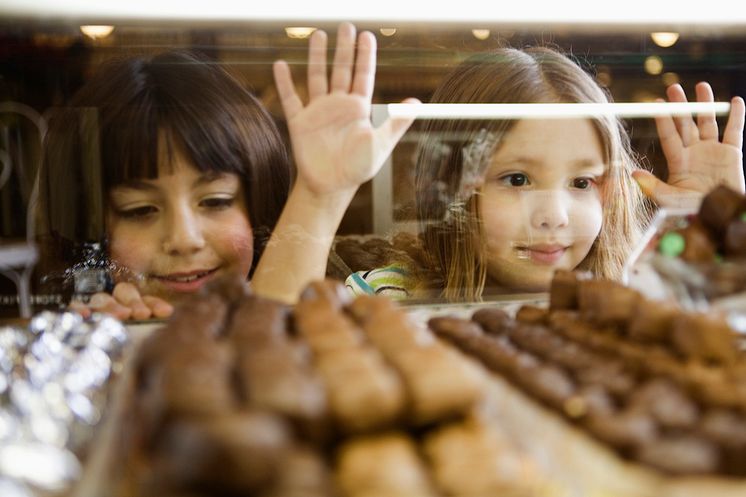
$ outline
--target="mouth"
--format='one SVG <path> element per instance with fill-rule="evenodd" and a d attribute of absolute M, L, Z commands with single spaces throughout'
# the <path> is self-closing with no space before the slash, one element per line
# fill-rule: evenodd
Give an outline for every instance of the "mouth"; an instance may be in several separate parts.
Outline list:
<path fill-rule="evenodd" d="M 151 278 L 159 282 L 167 288 L 173 291 L 180 292 L 196 292 L 210 280 L 220 268 L 214 268 L 212 269 L 201 269 L 183 272 L 176 272 L 163 275 L 152 275 Z"/>
<path fill-rule="evenodd" d="M 520 246 L 516 247 L 521 258 L 530 259 L 534 264 L 548 265 L 552 265 L 558 262 L 566 252 L 569 247 L 564 245 L 556 244 L 534 244 L 536 245 L 524 246 Z"/>

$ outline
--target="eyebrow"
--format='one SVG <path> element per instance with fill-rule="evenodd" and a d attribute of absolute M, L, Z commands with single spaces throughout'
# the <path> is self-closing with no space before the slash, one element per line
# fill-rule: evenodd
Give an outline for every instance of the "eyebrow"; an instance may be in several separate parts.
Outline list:
<path fill-rule="evenodd" d="M 524 165 L 530 169 L 541 167 L 543 166 L 543 162 L 529 157 L 519 156 L 510 157 L 509 158 L 493 162 L 494 165 L 505 166 L 516 164 Z M 604 170 L 607 170 L 607 164 L 586 158 L 572 161 L 571 166 L 576 170 L 584 169 L 599 166 L 603 166 Z"/>
<path fill-rule="evenodd" d="M 157 187 L 148 180 L 137 179 L 135 180 L 128 181 L 116 186 L 115 188 L 123 188 L 137 190 L 150 191 L 157 190 Z M 207 172 L 200 175 L 193 183 L 194 186 L 201 186 L 228 176 L 226 173 L 216 172 Z"/>

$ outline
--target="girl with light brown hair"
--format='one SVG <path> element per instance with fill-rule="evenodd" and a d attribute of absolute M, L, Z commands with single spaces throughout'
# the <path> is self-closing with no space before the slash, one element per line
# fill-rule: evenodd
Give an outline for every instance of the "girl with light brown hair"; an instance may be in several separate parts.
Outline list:
<path fill-rule="evenodd" d="M 430 257 L 441 296 L 451 301 L 476 300 L 484 294 L 546 291 L 556 269 L 586 269 L 603 278 L 620 279 L 626 260 L 650 218 L 652 205 L 645 194 L 661 205 L 672 201 L 677 194 L 703 194 L 722 181 L 743 192 L 744 186 L 741 150 L 744 122 L 744 101 L 736 96 L 721 142 L 714 114 L 699 115 L 696 122 L 689 116 L 655 118 L 669 173 L 665 184 L 643 169 L 620 119 L 607 114 L 592 117 L 500 119 L 451 119 L 426 121 L 421 129 L 425 137 L 419 144 L 416 167 L 416 207 L 424 251 Z M 472 56 L 453 69 L 436 89 L 431 103 L 609 103 L 610 97 L 577 63 L 554 49 L 539 47 L 522 49 L 503 48 Z M 415 295 L 433 284 L 414 277 L 404 283 L 405 293 Z M 706 82 L 696 85 L 697 101 L 713 102 L 712 90 Z M 686 102 L 686 95 L 678 84 L 667 89 L 669 101 Z"/>

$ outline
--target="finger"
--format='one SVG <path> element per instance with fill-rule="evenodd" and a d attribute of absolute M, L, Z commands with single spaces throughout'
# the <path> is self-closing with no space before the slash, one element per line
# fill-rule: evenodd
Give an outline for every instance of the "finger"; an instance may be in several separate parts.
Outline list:
<path fill-rule="evenodd" d="M 375 77 L 376 59 L 376 38 L 371 32 L 364 32 L 359 35 L 354 78 L 352 88 L 352 92 L 362 96 L 369 102 L 372 98 Z"/>
<path fill-rule="evenodd" d="M 303 109 L 303 104 L 295 90 L 289 66 L 286 61 L 276 61 L 273 65 L 273 72 L 276 86 L 281 103 L 286 119 L 290 120 L 299 112 Z"/>
<path fill-rule="evenodd" d="M 696 208 L 699 204 L 703 195 L 702 193 L 674 187 L 662 181 L 649 172 L 644 170 L 639 170 L 631 172 L 633 177 L 644 194 L 658 205 L 662 207 L 677 208 Z"/>
<path fill-rule="evenodd" d="M 382 155 L 380 161 L 382 165 L 384 160 L 391 152 L 397 143 L 414 121 L 413 117 L 405 118 L 389 118 L 376 129 L 378 149 Z M 420 104 L 419 99 L 411 98 L 403 101 L 402 103 L 413 104 Z"/>
<path fill-rule="evenodd" d="M 684 146 L 688 146 L 694 143 L 698 140 L 699 134 L 695 124 L 690 113 L 682 115 L 678 115 L 674 117 L 675 124 Z M 675 102 L 686 103 L 687 99 L 683 88 L 678 83 L 667 87 L 666 93 L 670 102 Z"/>
<path fill-rule="evenodd" d="M 704 113 L 699 113 L 697 117 L 697 123 L 699 131 L 699 138 L 702 140 L 718 140 L 718 129 L 714 109 L 713 111 Z M 714 95 L 711 86 L 705 82 L 701 82 L 696 85 L 695 90 L 698 103 L 699 102 L 714 102 Z"/>
<path fill-rule="evenodd" d="M 668 115 L 655 117 L 655 123 L 662 150 L 669 165 L 676 164 L 680 161 L 683 146 L 683 142 L 674 122 L 673 116 Z M 662 98 L 657 101 L 663 102 Z"/>
<path fill-rule="evenodd" d="M 117 302 L 113 296 L 106 293 L 96 293 L 90 298 L 89 305 L 92 311 L 104 313 L 112 315 L 117 318 L 123 320 L 129 319 L 131 317 L 132 311 L 129 307 L 124 306 Z"/>
<path fill-rule="evenodd" d="M 325 32 L 321 30 L 316 30 L 311 36 L 309 44 L 308 77 L 308 82 L 309 96 L 311 100 L 319 96 L 325 95 L 328 91 L 327 82 L 327 36 Z"/>
<path fill-rule="evenodd" d="M 731 101 L 731 108 L 727 124 L 726 125 L 723 136 L 723 143 L 734 146 L 739 149 L 743 147 L 744 123 L 746 111 L 746 107 L 743 98 L 739 97 L 734 97 Z"/>
<path fill-rule="evenodd" d="M 158 318 L 167 318 L 172 314 L 174 309 L 172 305 L 166 301 L 157 297 L 151 296 L 143 296 L 142 299 L 145 304 L 150 308 L 152 316 Z"/>
<path fill-rule="evenodd" d="M 347 22 L 340 24 L 337 35 L 337 42 L 331 79 L 331 92 L 349 92 L 352 79 L 352 72 L 354 56 L 355 35 L 356 31 L 353 25 Z"/>
<path fill-rule="evenodd" d="M 151 317 L 151 310 L 143 301 L 139 291 L 136 286 L 130 283 L 123 282 L 116 285 L 112 294 L 118 303 L 131 309 L 132 313 L 130 317 L 133 319 L 146 319 Z"/>
<path fill-rule="evenodd" d="M 92 312 L 88 305 L 78 300 L 71 301 L 68 306 L 68 310 L 79 313 L 85 320 L 91 316 Z"/>

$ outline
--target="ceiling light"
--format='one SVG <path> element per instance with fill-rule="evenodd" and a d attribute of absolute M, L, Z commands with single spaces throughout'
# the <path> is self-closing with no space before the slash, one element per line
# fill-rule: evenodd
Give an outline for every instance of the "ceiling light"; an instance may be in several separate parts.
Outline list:
<path fill-rule="evenodd" d="M 104 38 L 111 34 L 114 30 L 114 26 L 108 25 L 84 25 L 79 27 L 83 34 L 94 40 Z"/>
<path fill-rule="evenodd" d="M 388 36 L 386 37 L 392 36 L 397 32 L 397 28 L 380 28 L 380 33 L 384 36 Z"/>
<path fill-rule="evenodd" d="M 663 69 L 663 62 L 660 57 L 655 55 L 651 55 L 646 58 L 644 62 L 644 68 L 647 73 L 653 75 L 658 75 L 662 73 Z"/>
<path fill-rule="evenodd" d="M 490 35 L 490 30 L 486 29 L 472 29 L 472 32 L 473 36 L 479 40 L 483 40 L 487 39 Z"/>
<path fill-rule="evenodd" d="M 659 46 L 664 48 L 673 46 L 679 38 L 679 33 L 673 32 L 653 32 L 650 36 L 655 44 Z"/>
<path fill-rule="evenodd" d="M 286 34 L 289 38 L 298 39 L 304 39 L 309 37 L 317 28 L 313 27 L 295 26 L 297 27 L 285 27 Z"/>

